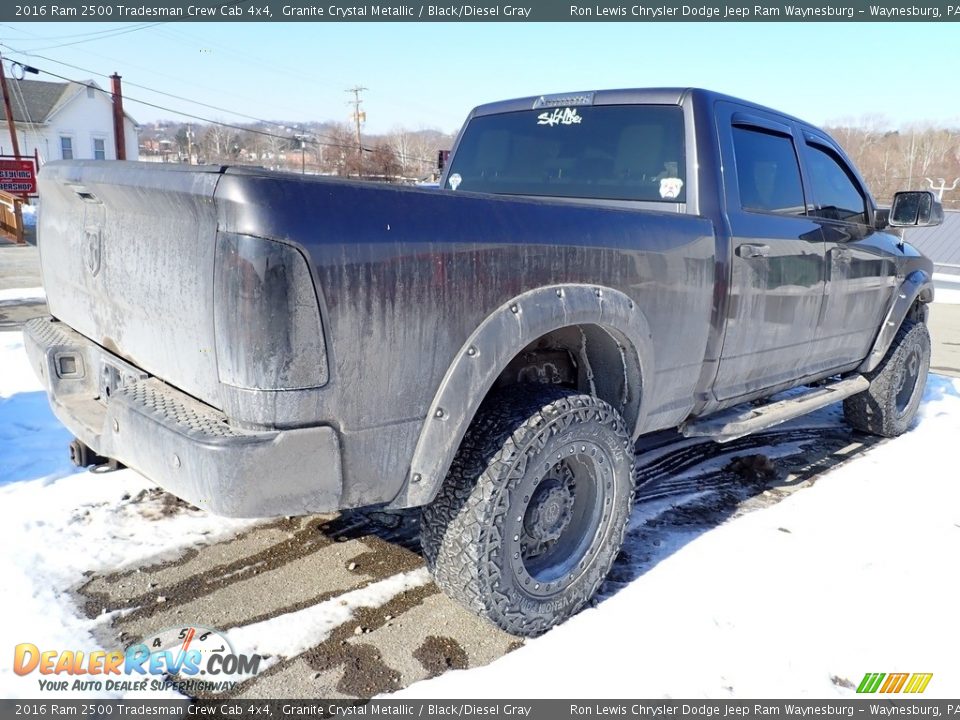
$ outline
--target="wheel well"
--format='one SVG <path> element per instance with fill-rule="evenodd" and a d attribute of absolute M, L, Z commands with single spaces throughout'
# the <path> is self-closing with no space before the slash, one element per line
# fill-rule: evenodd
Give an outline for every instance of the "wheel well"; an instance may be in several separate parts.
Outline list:
<path fill-rule="evenodd" d="M 618 331 L 595 324 L 578 324 L 557 329 L 543 335 L 530 343 L 514 356 L 497 378 L 491 388 L 491 393 L 513 385 L 539 383 L 569 387 L 602 399 L 619 411 L 632 431 L 638 416 L 642 386 L 642 376 L 637 354 L 631 343 Z"/>
<path fill-rule="evenodd" d="M 929 311 L 928 300 L 924 300 L 920 297 L 918 297 L 911 306 L 906 315 L 905 318 L 917 322 L 926 323 Z"/>

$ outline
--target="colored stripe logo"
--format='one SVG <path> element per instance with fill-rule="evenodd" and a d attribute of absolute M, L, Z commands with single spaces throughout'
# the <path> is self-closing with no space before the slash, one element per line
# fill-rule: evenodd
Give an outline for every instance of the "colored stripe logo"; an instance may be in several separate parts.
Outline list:
<path fill-rule="evenodd" d="M 923 693 L 933 676 L 933 673 L 866 673 L 856 691 L 858 693 L 910 693 L 914 694 Z"/>

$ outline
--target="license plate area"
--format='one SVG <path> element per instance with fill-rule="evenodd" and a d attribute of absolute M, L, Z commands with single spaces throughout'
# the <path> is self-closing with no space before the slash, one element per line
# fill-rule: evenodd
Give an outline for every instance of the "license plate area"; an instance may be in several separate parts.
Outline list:
<path fill-rule="evenodd" d="M 112 358 L 108 359 L 102 358 L 100 364 L 100 370 L 98 377 L 99 400 L 104 404 L 119 390 L 132 384 L 139 380 L 147 379 L 148 375 L 137 368 L 122 361 Z"/>

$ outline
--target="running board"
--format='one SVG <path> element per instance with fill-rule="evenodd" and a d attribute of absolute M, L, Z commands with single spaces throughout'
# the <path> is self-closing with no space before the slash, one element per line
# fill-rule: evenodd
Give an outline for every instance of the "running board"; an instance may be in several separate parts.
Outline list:
<path fill-rule="evenodd" d="M 682 433 L 685 437 L 708 437 L 719 443 L 727 442 L 782 423 L 824 407 L 866 390 L 869 386 L 869 382 L 863 375 L 856 375 L 787 399 L 754 408 L 746 412 L 733 410 L 683 424 Z"/>

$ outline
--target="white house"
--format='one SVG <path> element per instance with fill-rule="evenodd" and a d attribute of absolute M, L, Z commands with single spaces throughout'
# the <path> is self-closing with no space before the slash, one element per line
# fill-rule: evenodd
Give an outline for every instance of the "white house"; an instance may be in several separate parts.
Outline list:
<path fill-rule="evenodd" d="M 10 101 L 17 131 L 21 156 L 33 156 L 35 148 L 42 164 L 50 160 L 67 159 L 117 159 L 113 125 L 113 103 L 109 93 L 101 91 L 93 80 L 82 84 L 71 82 L 51 82 L 25 79 L 19 80 L 8 78 Z M 124 113 L 124 128 L 126 160 L 138 160 L 137 124 L 131 117 Z M 8 131 L 4 109 L 0 103 L 0 154 L 12 154 L 13 150 Z"/>

